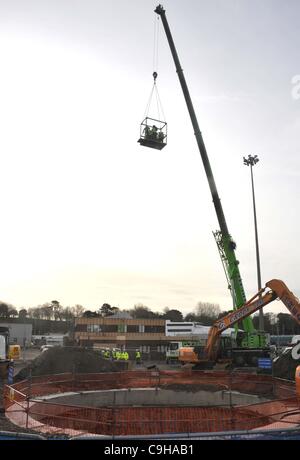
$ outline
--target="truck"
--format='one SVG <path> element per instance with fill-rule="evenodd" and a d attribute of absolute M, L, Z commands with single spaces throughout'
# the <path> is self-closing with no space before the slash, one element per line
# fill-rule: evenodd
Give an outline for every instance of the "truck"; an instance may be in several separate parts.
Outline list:
<path fill-rule="evenodd" d="M 277 299 L 281 300 L 297 323 L 300 324 L 300 304 L 299 300 L 289 289 L 282 280 L 274 279 L 267 282 L 264 288 L 260 289 L 252 298 L 236 311 L 232 311 L 222 318 L 218 320 L 211 326 L 205 347 L 183 347 L 179 349 L 179 361 L 183 364 L 188 363 L 192 363 L 198 368 L 208 367 L 209 368 L 213 367 L 216 362 L 228 363 L 236 367 L 251 366 L 257 366 L 258 358 L 270 358 L 270 347 L 261 348 L 259 354 L 257 349 L 246 348 L 242 347 L 244 331 L 239 331 L 235 339 L 235 346 L 231 346 L 225 347 L 221 339 L 221 334 L 227 329 L 233 326 L 245 318 Z"/>
<path fill-rule="evenodd" d="M 202 338 L 201 340 L 200 336 L 198 340 L 190 340 L 174 341 L 170 342 L 166 351 L 166 364 L 175 363 L 179 362 L 178 361 L 179 355 L 179 350 L 184 347 L 190 347 L 205 346 L 207 338 L 207 335 Z"/>
<path fill-rule="evenodd" d="M 199 349 L 204 348 L 206 345 L 210 328 L 209 326 L 204 326 L 200 325 L 202 326 L 194 329 L 197 330 L 198 328 L 201 332 L 195 333 L 189 338 L 184 339 L 179 337 L 177 341 L 170 342 L 166 351 L 166 364 L 179 362 L 179 350 L 183 348 L 189 347 L 193 347 Z M 221 340 L 222 340 L 222 346 L 225 348 L 232 346 L 234 339 L 233 337 L 235 332 L 233 328 L 229 328 L 223 332 Z"/>

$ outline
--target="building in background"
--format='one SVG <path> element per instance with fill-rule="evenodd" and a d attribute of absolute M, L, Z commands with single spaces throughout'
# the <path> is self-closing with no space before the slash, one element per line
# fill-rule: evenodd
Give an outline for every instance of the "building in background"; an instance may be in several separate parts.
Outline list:
<path fill-rule="evenodd" d="M 161 319 L 135 319 L 116 316 L 89 318 L 82 317 L 75 319 L 74 342 L 80 346 L 99 347 L 134 349 L 138 348 L 143 352 L 147 353 L 151 351 L 159 351 L 164 352 L 170 340 L 165 334 L 165 320 Z"/>
<path fill-rule="evenodd" d="M 154 318 L 152 319 L 137 319 L 129 318 L 118 314 L 113 316 L 89 318 L 85 317 L 75 318 L 74 335 L 74 344 L 80 346 L 99 348 L 119 348 L 129 350 L 139 349 L 143 353 L 150 353 L 156 352 L 164 355 L 169 347 L 170 343 L 175 341 L 199 341 L 200 339 L 206 341 L 210 327 L 201 325 L 200 323 L 186 322 L 174 322 L 167 320 Z M 231 328 L 223 332 L 223 335 L 230 335 L 233 329 Z"/>
<path fill-rule="evenodd" d="M 175 337 L 177 338 L 181 336 L 184 341 L 186 337 L 192 338 L 203 337 L 207 337 L 211 326 L 205 326 L 198 322 L 173 322 L 169 320 L 166 320 L 165 328 L 165 332 L 166 336 Z M 222 336 L 230 336 L 236 330 L 233 328 L 229 328 L 222 332 Z"/>
<path fill-rule="evenodd" d="M 200 323 L 196 322 L 174 322 L 166 319 L 165 324 L 165 332 L 166 336 L 176 336 L 197 335 L 208 334 L 208 332 L 210 328 L 209 326 L 204 326 Z"/>

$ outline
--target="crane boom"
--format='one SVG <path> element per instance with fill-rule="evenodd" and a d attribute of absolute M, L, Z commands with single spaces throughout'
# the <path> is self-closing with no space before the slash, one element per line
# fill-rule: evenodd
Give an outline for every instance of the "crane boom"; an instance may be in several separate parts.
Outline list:
<path fill-rule="evenodd" d="M 161 18 L 173 58 L 178 76 L 184 96 L 194 131 L 199 150 L 208 181 L 220 229 L 220 236 L 218 246 L 224 252 L 226 260 L 225 266 L 227 271 L 230 282 L 230 287 L 234 302 L 234 308 L 238 308 L 245 303 L 246 298 L 241 276 L 238 266 L 239 262 L 236 258 L 235 251 L 236 246 L 229 233 L 223 210 L 210 164 L 206 149 L 197 119 L 196 115 L 182 68 L 178 56 L 166 16 L 165 11 L 162 5 L 157 5 L 155 11 Z M 252 320 L 249 316 L 243 320 L 243 326 L 245 331 L 253 334 L 255 331 Z"/>

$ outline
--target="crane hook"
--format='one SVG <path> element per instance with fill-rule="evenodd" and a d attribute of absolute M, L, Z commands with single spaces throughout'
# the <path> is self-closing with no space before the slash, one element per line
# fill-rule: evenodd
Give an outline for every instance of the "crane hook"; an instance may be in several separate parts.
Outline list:
<path fill-rule="evenodd" d="M 153 72 L 154 84 L 158 75 L 157 72 Z"/>

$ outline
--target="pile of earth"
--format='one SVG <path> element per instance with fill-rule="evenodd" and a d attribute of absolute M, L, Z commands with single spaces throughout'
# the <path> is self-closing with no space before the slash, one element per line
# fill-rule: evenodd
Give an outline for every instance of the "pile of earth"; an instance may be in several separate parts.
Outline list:
<path fill-rule="evenodd" d="M 293 359 L 291 351 L 293 350 L 288 350 L 288 352 L 276 358 L 273 362 L 273 373 L 274 377 L 295 381 L 295 372 L 297 367 L 300 363 L 300 360 L 297 360 Z"/>
<path fill-rule="evenodd" d="M 113 362 L 103 359 L 100 353 L 96 351 L 79 347 L 53 347 L 42 353 L 16 375 L 14 380 L 15 382 L 23 380 L 29 377 L 31 372 L 31 376 L 36 376 L 56 374 L 72 372 L 73 373 L 89 373 L 112 372 L 117 372 L 125 370 L 126 362 Z"/>

